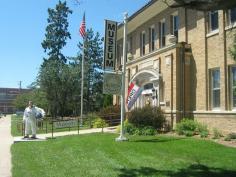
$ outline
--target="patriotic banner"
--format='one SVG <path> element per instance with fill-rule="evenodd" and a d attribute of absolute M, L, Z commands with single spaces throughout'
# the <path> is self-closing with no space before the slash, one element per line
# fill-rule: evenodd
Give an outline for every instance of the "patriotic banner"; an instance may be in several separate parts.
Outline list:
<path fill-rule="evenodd" d="M 79 31 L 81 36 L 81 37 L 85 38 L 86 33 L 86 29 L 85 18 L 85 13 L 84 13 L 82 22 L 81 23 Z"/>
<path fill-rule="evenodd" d="M 141 94 L 143 90 L 144 89 L 138 86 L 133 83 L 131 83 L 128 89 L 128 94 L 126 102 L 127 104 L 128 109 L 130 109 L 136 101 Z"/>

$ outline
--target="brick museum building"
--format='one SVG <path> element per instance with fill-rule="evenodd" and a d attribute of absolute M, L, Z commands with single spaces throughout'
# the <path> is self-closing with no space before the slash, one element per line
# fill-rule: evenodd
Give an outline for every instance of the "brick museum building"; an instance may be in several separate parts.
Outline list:
<path fill-rule="evenodd" d="M 204 12 L 182 8 L 170 8 L 160 0 L 152 0 L 143 7 L 129 17 L 127 24 L 127 31 L 128 49 L 126 68 L 126 85 L 132 82 L 134 82 L 144 89 L 133 107 L 143 107 L 149 101 L 152 105 L 159 106 L 164 110 L 171 126 L 174 127 L 176 122 L 185 117 L 192 117 L 196 120 L 207 124 L 209 128 L 216 128 L 226 132 L 236 132 L 236 63 L 231 56 L 229 51 L 232 46 L 233 40 L 236 33 L 236 8 L 225 11 L 221 10 L 217 11 Z M 117 36 L 117 68 L 121 63 L 122 59 L 123 31 L 123 25 L 119 25 Z M 114 104 L 119 104 L 119 98 L 114 96 Z"/>
<path fill-rule="evenodd" d="M 22 93 L 25 93 L 30 91 L 30 89 L 11 88 L 0 88 L 0 113 L 9 114 L 15 113 L 17 111 L 13 103 L 17 96 L 18 95 Z"/>

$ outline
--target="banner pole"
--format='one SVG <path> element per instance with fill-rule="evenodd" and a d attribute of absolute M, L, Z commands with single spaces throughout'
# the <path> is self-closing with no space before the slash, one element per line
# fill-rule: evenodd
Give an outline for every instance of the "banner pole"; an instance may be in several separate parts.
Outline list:
<path fill-rule="evenodd" d="M 124 14 L 124 26 L 123 49 L 123 59 L 122 76 L 122 82 L 121 99 L 121 120 L 120 131 L 120 135 L 117 139 L 116 137 L 116 141 L 124 141 L 128 140 L 124 135 L 124 125 L 125 109 L 125 91 L 126 85 L 125 87 L 126 78 L 125 80 L 126 70 L 127 53 L 126 48 L 127 50 L 127 26 L 128 14 L 126 11 Z"/>

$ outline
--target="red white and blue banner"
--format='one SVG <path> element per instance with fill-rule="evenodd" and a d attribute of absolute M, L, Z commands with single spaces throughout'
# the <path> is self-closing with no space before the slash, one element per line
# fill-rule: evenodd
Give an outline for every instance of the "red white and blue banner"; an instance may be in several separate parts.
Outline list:
<path fill-rule="evenodd" d="M 138 86 L 133 83 L 132 82 L 129 86 L 128 90 L 128 94 L 127 99 L 126 101 L 128 110 L 131 109 L 131 108 L 134 104 L 138 98 L 141 94 L 143 90 L 143 88 Z"/>

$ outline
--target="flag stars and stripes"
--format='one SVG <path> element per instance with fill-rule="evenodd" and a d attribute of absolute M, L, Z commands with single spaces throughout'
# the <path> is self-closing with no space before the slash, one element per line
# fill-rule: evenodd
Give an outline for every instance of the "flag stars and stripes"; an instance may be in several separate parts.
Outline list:
<path fill-rule="evenodd" d="M 85 13 L 84 13 L 82 22 L 80 26 L 79 32 L 80 32 L 81 37 L 85 38 L 86 33 L 86 29 L 85 18 Z"/>

